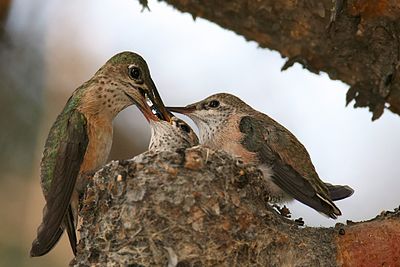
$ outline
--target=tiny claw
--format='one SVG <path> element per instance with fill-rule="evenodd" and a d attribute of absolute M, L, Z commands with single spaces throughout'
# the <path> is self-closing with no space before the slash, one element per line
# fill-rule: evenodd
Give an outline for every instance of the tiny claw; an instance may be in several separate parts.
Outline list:
<path fill-rule="evenodd" d="M 288 209 L 285 204 L 283 207 L 277 206 L 279 205 L 274 204 L 273 206 L 280 214 L 281 215 L 284 217 L 289 218 L 291 217 L 291 213 L 289 209 Z"/>

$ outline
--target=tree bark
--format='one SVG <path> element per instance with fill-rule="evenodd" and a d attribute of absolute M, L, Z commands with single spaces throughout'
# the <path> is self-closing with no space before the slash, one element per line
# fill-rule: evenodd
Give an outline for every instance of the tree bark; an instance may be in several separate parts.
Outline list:
<path fill-rule="evenodd" d="M 242 0 L 220 1 L 192 0 L 163 0 L 181 11 L 191 13 L 193 18 L 201 17 L 216 23 L 222 27 L 233 31 L 249 40 L 254 40 L 262 47 L 279 51 L 283 57 L 287 57 L 288 61 L 281 69 L 286 69 L 296 62 L 314 73 L 325 72 L 333 79 L 338 79 L 350 85 L 347 95 L 347 104 L 355 99 L 354 107 L 369 107 L 373 114 L 372 120 L 378 119 L 386 108 L 400 115 L 400 81 L 399 77 L 400 47 L 400 0 L 289 0 L 272 0 L 246 1 Z"/>
<path fill-rule="evenodd" d="M 268 197 L 260 171 L 253 166 L 244 164 L 221 151 L 214 152 L 206 148 L 196 147 L 185 151 L 156 153 L 147 152 L 129 161 L 114 161 L 96 173 L 87 190 L 80 214 L 82 218 L 81 233 L 77 256 L 70 264 L 74 266 L 255 266 L 400 266 L 400 211 L 385 212 L 370 221 L 345 225 L 338 224 L 335 228 L 323 228 L 301 227 L 298 223 L 280 215 L 268 203 Z"/>

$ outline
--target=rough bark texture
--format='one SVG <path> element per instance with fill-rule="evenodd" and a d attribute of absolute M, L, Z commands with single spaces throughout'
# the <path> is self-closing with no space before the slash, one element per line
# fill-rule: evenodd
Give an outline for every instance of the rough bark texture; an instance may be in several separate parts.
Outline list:
<path fill-rule="evenodd" d="M 289 59 L 282 69 L 286 69 L 297 62 L 316 74 L 322 71 L 328 73 L 331 79 L 338 79 L 350 85 L 347 95 L 347 103 L 355 100 L 354 107 L 368 107 L 373 113 L 373 119 L 379 118 L 386 107 L 395 113 L 400 114 L 400 81 L 399 77 L 400 47 L 400 0 L 279 0 L 261 0 L 257 1 L 249 0 L 214 1 L 198 0 L 163 0 L 182 11 L 191 13 L 194 18 L 201 17 L 214 22 L 227 29 L 232 30 L 247 39 L 256 41 L 260 46 L 279 51 L 281 55 Z"/>
<path fill-rule="evenodd" d="M 334 228 L 317 228 L 303 227 L 279 214 L 269 206 L 264 184 L 259 171 L 252 166 L 244 165 L 223 152 L 214 152 L 204 148 L 197 147 L 175 153 L 167 152 L 157 154 L 150 152 L 141 155 L 130 161 L 115 161 L 97 172 L 88 188 L 81 210 L 82 221 L 81 234 L 77 256 L 70 264 L 74 266 L 254 266 L 365 266 L 364 263 L 373 264 L 367 266 L 400 266 L 400 212 L 386 213 L 369 222 L 338 225 Z"/>

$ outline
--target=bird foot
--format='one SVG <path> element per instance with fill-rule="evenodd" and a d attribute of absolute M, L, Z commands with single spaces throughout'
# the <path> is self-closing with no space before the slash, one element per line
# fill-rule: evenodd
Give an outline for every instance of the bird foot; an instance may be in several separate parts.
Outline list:
<path fill-rule="evenodd" d="M 291 213 L 289 209 L 288 209 L 285 204 L 283 207 L 278 206 L 277 204 L 273 204 L 272 207 L 276 209 L 279 213 L 281 215 L 284 217 L 289 218 L 291 217 Z"/>

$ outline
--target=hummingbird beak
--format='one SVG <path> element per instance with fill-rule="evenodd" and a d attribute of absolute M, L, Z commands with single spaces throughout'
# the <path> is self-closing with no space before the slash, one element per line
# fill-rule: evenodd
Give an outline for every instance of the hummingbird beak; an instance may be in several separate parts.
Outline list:
<path fill-rule="evenodd" d="M 137 87 L 131 84 L 130 83 L 126 84 L 129 89 L 124 92 L 127 97 L 139 108 L 145 117 L 149 121 L 158 121 L 162 120 L 170 122 L 172 114 L 167 111 L 158 93 L 153 81 L 151 80 L 150 84 L 150 88 L 147 86 L 143 88 L 141 87 Z"/>
<path fill-rule="evenodd" d="M 132 94 L 132 95 L 126 92 L 124 92 L 127 97 L 136 105 L 148 121 L 152 120 L 157 121 L 159 120 L 157 116 L 153 113 L 151 107 L 147 104 L 146 97 L 138 93 Z"/>
<path fill-rule="evenodd" d="M 194 105 L 189 105 L 185 107 L 168 107 L 166 108 L 170 111 L 179 113 L 187 115 L 194 112 L 196 110 L 196 106 Z"/>
<path fill-rule="evenodd" d="M 145 93 L 146 101 L 152 112 L 156 117 L 159 120 L 163 120 L 168 122 L 172 124 L 171 119 L 174 115 L 166 109 L 161 98 L 153 81 L 150 79 L 151 83 L 150 94 Z"/>

